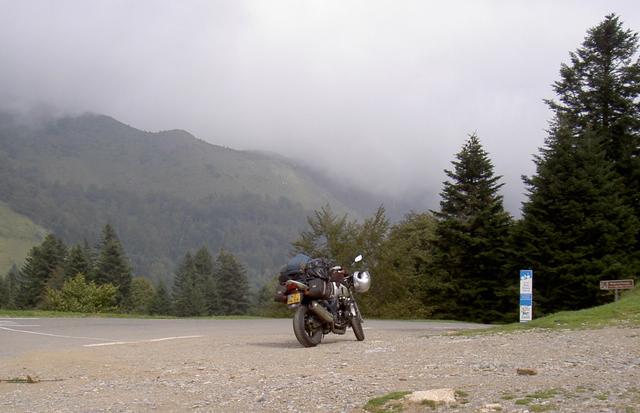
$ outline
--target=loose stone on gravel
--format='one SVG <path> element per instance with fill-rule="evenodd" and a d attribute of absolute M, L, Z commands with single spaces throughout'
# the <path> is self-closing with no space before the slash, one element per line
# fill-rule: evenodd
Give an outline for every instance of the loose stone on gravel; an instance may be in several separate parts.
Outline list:
<path fill-rule="evenodd" d="M 456 401 L 455 393 L 454 389 L 446 388 L 441 389 L 435 389 L 423 391 L 417 391 L 413 392 L 406 396 L 406 401 L 413 403 L 423 403 L 428 401 L 433 402 L 437 404 L 442 403 L 446 404 L 455 403 Z"/>

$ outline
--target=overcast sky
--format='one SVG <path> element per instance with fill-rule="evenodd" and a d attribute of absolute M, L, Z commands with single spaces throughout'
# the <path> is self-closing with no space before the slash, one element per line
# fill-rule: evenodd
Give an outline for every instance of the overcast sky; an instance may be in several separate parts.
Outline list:
<path fill-rule="evenodd" d="M 18 109 L 42 103 L 73 113 L 89 111 L 106 114 L 143 130 L 184 129 L 209 142 L 239 149 L 269 150 L 321 167 L 367 188 L 396 195 L 421 194 L 435 207 L 447 169 L 469 133 L 476 132 L 493 160 L 496 173 L 504 176 L 505 206 L 517 216 L 525 189 L 519 176 L 535 172 L 532 156 L 543 143 L 550 113 L 541 99 L 553 97 L 551 85 L 557 79 L 560 63 L 568 61 L 568 53 L 580 46 L 587 29 L 599 23 L 607 13 L 616 12 L 631 30 L 640 31 L 640 7 L 637 1 L 369 1 L 257 1 L 113 1 L 30 1 L 0 0 L 0 107 Z"/>

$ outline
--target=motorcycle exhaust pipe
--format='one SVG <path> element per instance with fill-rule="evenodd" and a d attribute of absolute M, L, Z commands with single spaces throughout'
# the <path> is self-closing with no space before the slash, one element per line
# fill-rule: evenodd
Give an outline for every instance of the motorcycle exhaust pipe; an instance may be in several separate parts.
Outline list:
<path fill-rule="evenodd" d="M 323 321 L 327 323 L 332 323 L 334 322 L 332 314 L 326 309 L 315 301 L 314 301 L 309 305 L 309 309 Z"/>

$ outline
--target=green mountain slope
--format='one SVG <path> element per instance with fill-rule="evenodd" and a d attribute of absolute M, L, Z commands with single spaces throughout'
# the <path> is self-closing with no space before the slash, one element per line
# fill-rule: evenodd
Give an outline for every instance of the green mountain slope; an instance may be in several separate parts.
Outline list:
<path fill-rule="evenodd" d="M 0 201 L 0 276 L 4 276 L 8 272 L 12 265 L 21 266 L 31 247 L 40 243 L 46 234 L 46 230 L 36 225 L 28 218 L 13 211 L 5 204 Z"/>
<path fill-rule="evenodd" d="M 14 133 L 21 134 L 20 139 L 10 139 L 4 143 L 15 158 L 36 168 L 47 181 L 87 186 L 110 187 L 147 193 L 166 193 L 188 200 L 198 200 L 213 195 L 235 195 L 250 193 L 276 198 L 283 196 L 311 209 L 328 202 L 341 209 L 348 209 L 326 189 L 319 186 L 305 171 L 282 158 L 254 152 L 239 151 L 210 144 L 196 138 L 184 131 L 177 130 L 154 133 L 141 131 L 121 123 L 107 116 L 95 115 L 85 115 L 78 117 L 53 120 L 34 128 L 14 128 Z"/>
<path fill-rule="evenodd" d="M 178 261 L 186 251 L 206 246 L 215 252 L 223 247 L 237 255 L 247 266 L 254 285 L 268 278 L 284 261 L 290 249 L 290 243 L 306 225 L 306 215 L 328 202 L 338 211 L 359 215 L 333 195 L 332 190 L 301 168 L 281 157 L 261 153 L 238 151 L 209 144 L 183 131 L 143 132 L 105 116 L 87 115 L 57 119 L 32 124 L 5 113 L 0 113 L 0 201 L 42 226 L 49 229 L 68 243 L 95 242 L 102 227 L 107 221 L 115 227 L 138 274 L 168 281 Z"/>

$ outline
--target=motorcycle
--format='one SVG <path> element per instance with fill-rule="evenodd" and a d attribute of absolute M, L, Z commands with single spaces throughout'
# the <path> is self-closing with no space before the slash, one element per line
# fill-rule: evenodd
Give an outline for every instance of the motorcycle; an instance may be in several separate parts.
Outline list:
<path fill-rule="evenodd" d="M 354 292 L 363 293 L 369 290 L 370 284 L 370 275 L 368 271 L 355 271 L 350 274 L 345 271 L 339 266 L 332 267 L 328 269 L 324 268 L 326 261 L 319 259 L 309 261 L 296 279 L 286 279 L 283 283 L 283 289 L 280 293 L 280 301 L 286 302 L 288 308 L 295 310 L 293 321 L 293 330 L 298 341 L 305 347 L 314 347 L 320 343 L 324 335 L 329 333 L 340 334 L 345 334 L 348 328 L 352 329 L 358 342 L 365 339 L 362 323 L 364 322 L 355 299 Z M 364 257 L 360 255 L 354 259 L 354 264 L 360 263 Z"/>

